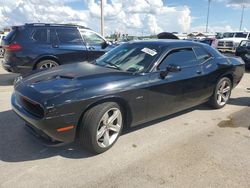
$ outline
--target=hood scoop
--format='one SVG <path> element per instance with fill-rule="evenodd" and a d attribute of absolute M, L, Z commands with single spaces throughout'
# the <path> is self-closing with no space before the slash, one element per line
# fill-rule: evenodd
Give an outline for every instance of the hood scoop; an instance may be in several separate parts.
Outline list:
<path fill-rule="evenodd" d="M 68 75 L 67 75 L 58 75 L 54 77 L 57 79 L 68 79 L 72 80 L 76 77 Z"/>
<path fill-rule="evenodd" d="M 66 75 L 55 75 L 53 76 L 52 76 L 45 78 L 37 80 L 34 82 L 32 83 L 36 84 L 42 82 L 50 81 L 54 80 L 63 79 L 73 80 L 75 77 L 74 76 Z"/>

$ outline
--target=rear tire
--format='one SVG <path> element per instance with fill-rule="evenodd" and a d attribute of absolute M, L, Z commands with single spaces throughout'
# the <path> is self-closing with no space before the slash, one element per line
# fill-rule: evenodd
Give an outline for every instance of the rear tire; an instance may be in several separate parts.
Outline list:
<path fill-rule="evenodd" d="M 47 69 L 52 68 L 60 65 L 55 61 L 53 60 L 43 60 L 41 61 L 36 65 L 36 69 Z"/>
<path fill-rule="evenodd" d="M 226 77 L 223 77 L 218 81 L 212 97 L 211 97 L 209 102 L 211 106 L 212 106 L 216 109 L 219 109 L 224 107 L 227 103 L 230 98 L 231 94 L 232 87 L 232 83 L 230 79 Z"/>
<path fill-rule="evenodd" d="M 113 146 L 119 137 L 123 127 L 123 117 L 122 112 L 120 107 L 117 103 L 111 102 L 106 102 L 89 109 L 84 115 L 80 126 L 79 135 L 79 141 L 80 145 L 88 150 L 93 153 L 97 154 L 105 152 Z"/>

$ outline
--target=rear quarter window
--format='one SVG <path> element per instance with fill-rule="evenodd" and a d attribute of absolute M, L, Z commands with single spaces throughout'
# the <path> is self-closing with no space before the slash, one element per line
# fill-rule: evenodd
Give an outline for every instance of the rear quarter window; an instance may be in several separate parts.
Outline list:
<path fill-rule="evenodd" d="M 197 57 L 197 59 L 199 62 L 200 63 L 201 63 L 205 61 L 211 57 L 211 55 L 204 49 L 200 47 L 196 47 L 195 46 L 194 51 Z"/>
<path fill-rule="evenodd" d="M 9 43 L 13 41 L 16 35 L 17 31 L 17 29 L 13 29 L 4 39 L 4 41 L 8 42 Z"/>
<path fill-rule="evenodd" d="M 48 31 L 47 33 L 47 28 L 39 28 L 41 29 L 36 29 L 33 35 L 33 40 L 40 43 L 45 43 L 49 40 L 47 40 L 48 36 L 47 35 Z"/>

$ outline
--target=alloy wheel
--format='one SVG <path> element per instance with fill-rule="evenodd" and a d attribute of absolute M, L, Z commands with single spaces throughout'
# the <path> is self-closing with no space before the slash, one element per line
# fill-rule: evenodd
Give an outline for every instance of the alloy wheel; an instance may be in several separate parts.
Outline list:
<path fill-rule="evenodd" d="M 109 109 L 102 117 L 99 123 L 97 130 L 96 137 L 98 145 L 103 148 L 106 148 L 113 144 L 119 135 L 122 125 L 122 116 L 121 111 L 117 108 L 111 108 L 113 109 Z"/>
<path fill-rule="evenodd" d="M 58 64 L 56 62 L 52 61 L 46 61 L 46 62 L 42 64 L 39 68 L 40 69 L 46 69 L 58 66 Z"/>
<path fill-rule="evenodd" d="M 226 104 L 229 99 L 231 91 L 231 84 L 226 80 L 224 80 L 219 86 L 217 92 L 217 101 L 218 105 L 222 106 Z"/>

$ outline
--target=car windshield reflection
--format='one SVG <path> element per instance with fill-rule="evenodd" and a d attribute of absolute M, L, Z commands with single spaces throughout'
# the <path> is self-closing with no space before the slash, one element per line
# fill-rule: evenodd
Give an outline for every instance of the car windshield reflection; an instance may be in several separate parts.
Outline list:
<path fill-rule="evenodd" d="M 146 71 L 153 61 L 155 61 L 157 57 L 161 54 L 164 49 L 161 44 L 161 46 L 156 44 L 137 44 L 133 45 L 129 44 L 123 44 L 119 46 L 118 46 L 95 61 L 96 66 L 97 65 L 106 67 L 133 73 L 141 73 Z"/>

